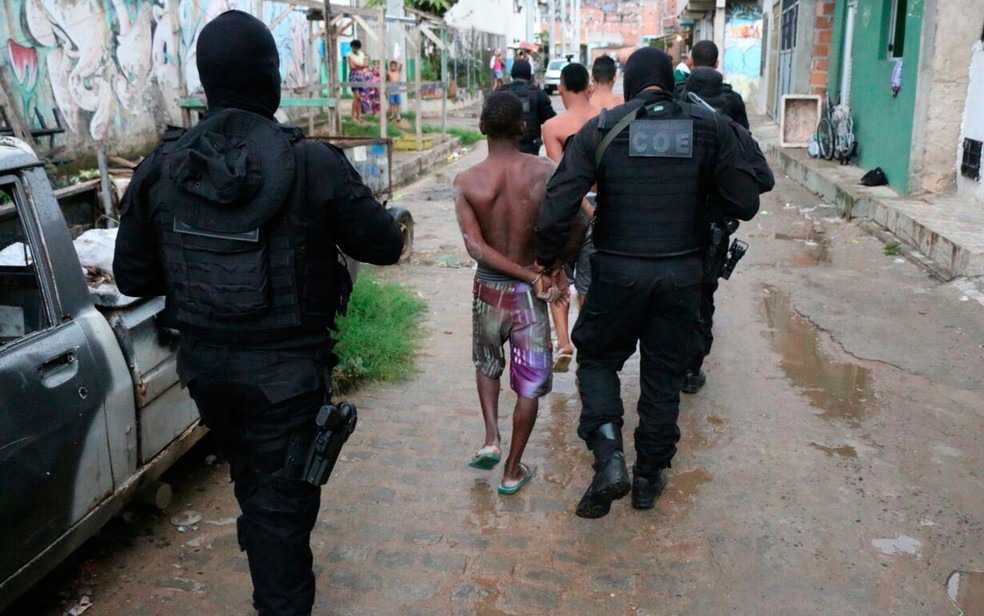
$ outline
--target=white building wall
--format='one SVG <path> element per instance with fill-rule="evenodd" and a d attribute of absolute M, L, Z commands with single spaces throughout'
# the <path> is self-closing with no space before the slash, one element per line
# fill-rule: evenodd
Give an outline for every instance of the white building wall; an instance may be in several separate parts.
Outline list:
<path fill-rule="evenodd" d="M 979 41 L 975 43 L 970 70 L 970 77 L 964 110 L 957 164 L 957 183 L 959 192 L 971 197 L 984 204 L 984 181 L 980 180 L 975 181 L 960 174 L 959 170 L 963 154 L 963 139 L 969 139 L 984 141 L 984 43 Z"/>

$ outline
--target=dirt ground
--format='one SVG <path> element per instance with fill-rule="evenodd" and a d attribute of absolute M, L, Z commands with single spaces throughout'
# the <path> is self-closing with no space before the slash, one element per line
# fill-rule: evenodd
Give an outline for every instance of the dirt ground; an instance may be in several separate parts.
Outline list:
<path fill-rule="evenodd" d="M 514 497 L 496 494 L 500 470 L 476 471 L 465 465 L 483 438 L 470 352 L 472 262 L 465 253 L 454 219 L 450 183 L 456 173 L 485 156 L 482 143 L 464 157 L 397 194 L 396 203 L 414 213 L 417 245 L 411 263 L 376 272 L 415 290 L 429 305 L 417 376 L 409 382 L 370 385 L 351 397 L 360 407 L 360 422 L 326 491 L 313 542 L 318 583 L 316 614 L 625 614 L 786 614 L 957 615 L 954 597 L 968 615 L 984 612 L 984 513 L 984 374 L 984 300 L 977 281 L 939 282 L 905 255 L 887 255 L 884 243 L 784 177 L 763 201 L 761 214 L 737 232 L 752 247 L 717 295 L 716 344 L 706 365 L 708 384 L 699 394 L 682 398 L 682 443 L 669 475 L 670 486 L 653 511 L 634 511 L 624 499 L 602 520 L 577 519 L 573 508 L 591 478 L 590 455 L 575 433 L 579 407 L 573 372 L 557 376 L 553 393 L 545 397 L 526 458 L 537 477 Z M 169 475 L 176 497 L 165 514 L 141 507 L 131 509 L 7 613 L 55 616 L 88 595 L 93 604 L 85 615 L 191 616 L 251 613 L 246 559 L 236 546 L 234 518 L 238 513 L 224 463 L 206 464 L 207 444 L 194 449 Z M 638 357 L 622 373 L 629 443 L 638 396 Z M 188 509 L 202 513 L 203 521 L 181 532 L 167 518 Z M 513 395 L 506 387 L 501 398 L 503 438 L 508 440 Z"/>

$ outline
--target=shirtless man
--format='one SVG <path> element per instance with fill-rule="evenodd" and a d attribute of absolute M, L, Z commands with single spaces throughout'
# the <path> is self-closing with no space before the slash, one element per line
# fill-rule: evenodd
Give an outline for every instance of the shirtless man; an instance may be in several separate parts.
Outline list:
<path fill-rule="evenodd" d="M 613 92 L 617 72 L 617 68 L 614 60 L 607 56 L 600 56 L 594 60 L 592 68 L 593 92 L 590 103 L 599 109 L 609 109 L 625 103 L 624 97 Z"/>
<path fill-rule="evenodd" d="M 548 281 L 531 270 L 534 260 L 534 228 L 538 209 L 545 197 L 545 187 L 556 166 L 548 159 L 520 153 L 517 143 L 524 130 L 521 100 L 510 92 L 502 91 L 490 94 L 483 106 L 479 130 L 488 137 L 488 158 L 455 177 L 456 214 L 467 251 L 479 263 L 473 289 L 473 360 L 475 364 L 478 394 L 485 424 L 485 442 L 468 465 L 488 471 L 500 461 L 502 453 L 498 423 L 498 401 L 501 375 L 505 368 L 504 343 L 508 340 L 510 348 L 510 387 L 518 394 L 513 419 L 512 442 L 498 490 L 500 494 L 514 494 L 533 477 L 532 469 L 520 461 L 536 420 L 539 398 L 550 391 L 552 384 L 552 357 L 547 303 L 538 297 L 548 297 Z"/>
<path fill-rule="evenodd" d="M 584 65 L 573 63 L 568 65 L 561 71 L 559 91 L 566 110 L 543 124 L 543 136 L 547 157 L 559 163 L 563 154 L 563 148 L 568 138 L 599 113 L 599 108 L 591 104 L 588 91 L 589 75 Z M 567 372 L 575 351 L 569 334 L 569 303 L 558 303 L 550 305 L 557 338 L 557 347 L 553 370 L 557 372 Z M 590 268 L 588 260 L 592 251 L 586 243 L 578 252 L 576 263 L 569 267 L 568 277 L 572 278 L 582 306 L 590 284 Z M 581 207 L 589 220 L 593 215 L 593 208 L 586 200 Z M 591 242 L 588 237 L 584 242 Z"/>

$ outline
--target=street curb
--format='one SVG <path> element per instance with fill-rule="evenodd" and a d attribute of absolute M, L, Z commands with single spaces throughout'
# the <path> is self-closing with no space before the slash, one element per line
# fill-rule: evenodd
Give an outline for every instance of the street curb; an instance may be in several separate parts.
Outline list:
<path fill-rule="evenodd" d="M 954 195 L 929 195 L 922 198 L 902 197 L 888 187 L 865 187 L 859 183 L 865 169 L 807 158 L 804 150 L 790 151 L 779 147 L 776 128 L 767 124 L 756 128 L 755 132 L 769 160 L 786 175 L 831 203 L 846 218 L 865 218 L 888 230 L 903 242 L 913 247 L 932 262 L 932 269 L 946 281 L 960 276 L 975 277 L 984 275 L 984 208 L 970 200 Z"/>
<path fill-rule="evenodd" d="M 393 189 L 405 186 L 411 183 L 422 175 L 446 161 L 459 147 L 461 141 L 459 137 L 449 137 L 449 140 L 429 150 L 420 153 L 409 160 L 394 166 L 391 172 L 391 185 Z"/>

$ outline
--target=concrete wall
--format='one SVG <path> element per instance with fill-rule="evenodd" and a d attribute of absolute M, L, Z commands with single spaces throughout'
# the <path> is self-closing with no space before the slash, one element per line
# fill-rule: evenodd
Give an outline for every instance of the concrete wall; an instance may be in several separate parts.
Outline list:
<path fill-rule="evenodd" d="M 191 92 L 200 87 L 195 62 L 195 47 L 200 30 L 208 21 L 230 7 L 250 11 L 258 7 L 250 0 L 4 0 L 0 21 L 0 34 L 8 40 L 0 55 L 11 100 L 34 127 L 36 108 L 51 126 L 55 108 L 60 114 L 68 132 L 56 138 L 55 144 L 67 146 L 69 152 L 91 152 L 99 140 L 111 151 L 142 149 L 155 142 L 165 123 L 180 121 L 177 105 L 179 65 Z M 304 84 L 310 50 L 308 42 L 309 24 L 301 11 L 292 13 L 275 28 L 274 35 L 281 52 L 281 73 L 286 86 Z M 180 32 L 175 46 L 168 2 L 177 1 Z M 287 5 L 266 1 L 264 20 L 269 24 Z"/>
<path fill-rule="evenodd" d="M 445 15 L 445 21 L 454 28 L 465 29 L 475 28 L 475 30 L 505 37 L 506 45 L 511 45 L 523 41 L 526 37 L 526 27 L 525 12 L 517 13 L 515 10 L 516 4 L 514 0 L 459 0 Z"/>
<path fill-rule="evenodd" d="M 904 195 L 910 191 L 910 147 L 913 135 L 913 124 L 919 69 L 924 0 L 910 0 L 906 17 L 903 79 L 901 91 L 894 97 L 890 88 L 892 73 L 895 61 L 887 58 L 887 44 L 891 7 L 891 0 L 867 0 L 859 3 L 852 53 L 851 106 L 858 145 L 858 164 L 865 168 L 881 167 L 885 172 L 892 187 Z M 834 48 L 838 49 L 843 45 L 844 27 L 843 12 L 838 10 L 833 39 Z M 836 88 L 838 72 L 830 72 L 830 83 Z"/>
<path fill-rule="evenodd" d="M 972 48 L 972 59 L 969 74 L 969 78 L 960 139 L 960 147 L 957 160 L 957 183 L 959 192 L 977 200 L 984 206 L 984 180 L 974 181 L 959 174 L 959 166 L 963 155 L 962 144 L 964 137 L 984 142 L 984 43 L 977 41 Z"/>
<path fill-rule="evenodd" d="M 980 0 L 927 0 L 925 12 L 913 141 L 910 190 L 941 193 L 955 187 L 958 166 L 955 162 L 955 153 L 960 149 L 961 105 L 968 91 L 969 69 L 975 43 L 980 41 L 984 24 L 984 3 Z M 984 99 L 979 99 L 978 116 L 984 108 Z"/>

